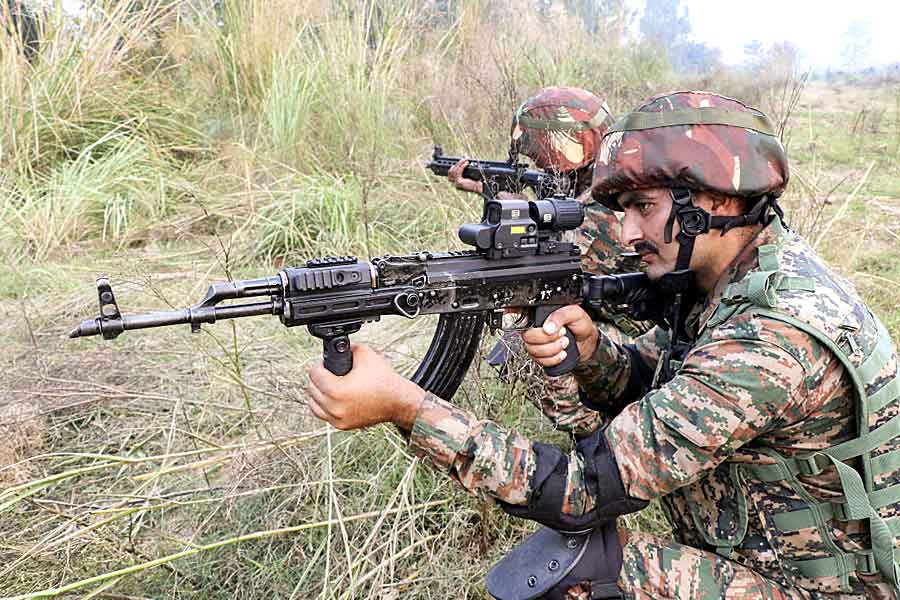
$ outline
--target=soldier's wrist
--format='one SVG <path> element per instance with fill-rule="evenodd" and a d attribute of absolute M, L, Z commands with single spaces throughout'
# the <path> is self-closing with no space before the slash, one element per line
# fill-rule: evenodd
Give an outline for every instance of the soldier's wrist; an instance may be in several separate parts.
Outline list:
<path fill-rule="evenodd" d="M 585 347 L 575 368 L 572 372 L 577 382 L 581 385 L 581 380 L 591 375 L 599 364 L 600 360 L 599 351 L 601 343 L 601 336 L 595 326 L 594 334 L 584 342 Z"/>
<path fill-rule="evenodd" d="M 405 382 L 401 388 L 395 404 L 391 420 L 397 427 L 406 432 L 410 432 L 412 429 L 419 411 L 422 405 L 426 392 L 413 382 L 404 379 Z"/>

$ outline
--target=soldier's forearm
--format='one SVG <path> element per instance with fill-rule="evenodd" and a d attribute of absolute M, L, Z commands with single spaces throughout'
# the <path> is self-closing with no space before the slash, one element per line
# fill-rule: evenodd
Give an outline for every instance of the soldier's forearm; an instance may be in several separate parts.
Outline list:
<path fill-rule="evenodd" d="M 581 402 L 578 384 L 573 375 L 570 374 L 555 378 L 547 378 L 547 385 L 537 394 L 528 398 L 551 421 L 556 429 L 578 436 L 590 434 L 602 426 L 605 420 L 605 414 L 586 407 Z"/>
<path fill-rule="evenodd" d="M 472 493 L 486 493 L 511 504 L 524 504 L 527 500 L 529 477 L 534 468 L 534 457 L 531 442 L 513 430 L 507 430 L 490 421 L 476 419 L 474 415 L 431 394 L 426 394 L 413 425 L 410 437 L 410 449 L 415 455 L 427 460 Z"/>
<path fill-rule="evenodd" d="M 577 366 L 573 373 L 578 385 L 585 393 L 590 404 L 597 408 L 608 408 L 618 404 L 620 399 L 628 390 L 632 372 L 632 363 L 630 354 L 621 346 L 614 342 L 600 330 L 600 334 L 596 349 L 591 357 Z"/>

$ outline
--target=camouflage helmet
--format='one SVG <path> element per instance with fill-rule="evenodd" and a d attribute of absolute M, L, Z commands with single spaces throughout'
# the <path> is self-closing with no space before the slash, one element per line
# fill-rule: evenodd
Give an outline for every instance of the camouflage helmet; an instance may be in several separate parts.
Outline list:
<path fill-rule="evenodd" d="M 672 188 L 677 187 L 751 199 L 765 197 L 773 199 L 781 195 L 790 176 L 785 151 L 767 117 L 760 111 L 735 100 L 715 93 L 680 91 L 653 97 L 610 127 L 601 142 L 595 166 L 592 190 L 594 199 L 614 210 L 621 210 L 616 198 L 620 192 L 657 187 Z"/>
<path fill-rule="evenodd" d="M 589 92 L 579 88 L 558 86 L 545 88 L 521 104 L 514 116 L 511 129 L 511 152 L 524 154 L 533 160 L 539 168 L 550 168 L 563 172 L 572 171 L 589 164 L 594 160 L 600 139 L 613 122 L 608 106 L 601 99 Z"/>

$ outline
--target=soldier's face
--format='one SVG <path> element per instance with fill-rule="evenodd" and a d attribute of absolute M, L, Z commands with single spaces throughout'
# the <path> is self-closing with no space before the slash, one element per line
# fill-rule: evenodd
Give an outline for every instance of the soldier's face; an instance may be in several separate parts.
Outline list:
<path fill-rule="evenodd" d="M 664 240 L 664 229 L 673 204 L 668 188 L 655 188 L 623 193 L 619 198 L 620 205 L 624 208 L 623 241 L 641 255 L 649 278 L 656 281 L 663 275 L 674 270 L 678 252 L 678 245 L 674 238 L 679 231 L 677 221 L 673 227 L 673 241 L 667 244 Z"/>

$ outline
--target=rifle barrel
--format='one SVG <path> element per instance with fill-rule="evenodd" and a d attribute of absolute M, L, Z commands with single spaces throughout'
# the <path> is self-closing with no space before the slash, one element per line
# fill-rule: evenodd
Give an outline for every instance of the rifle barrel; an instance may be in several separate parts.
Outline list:
<path fill-rule="evenodd" d="M 186 324 L 197 326 L 203 323 L 213 323 L 218 320 L 280 313 L 282 302 L 280 298 L 274 298 L 267 302 L 220 306 L 202 306 L 177 310 L 124 316 L 119 320 L 112 320 L 106 325 L 108 329 L 123 331 Z M 102 334 L 104 325 L 101 318 L 83 320 L 79 326 L 70 332 L 69 338 L 88 337 Z"/>

